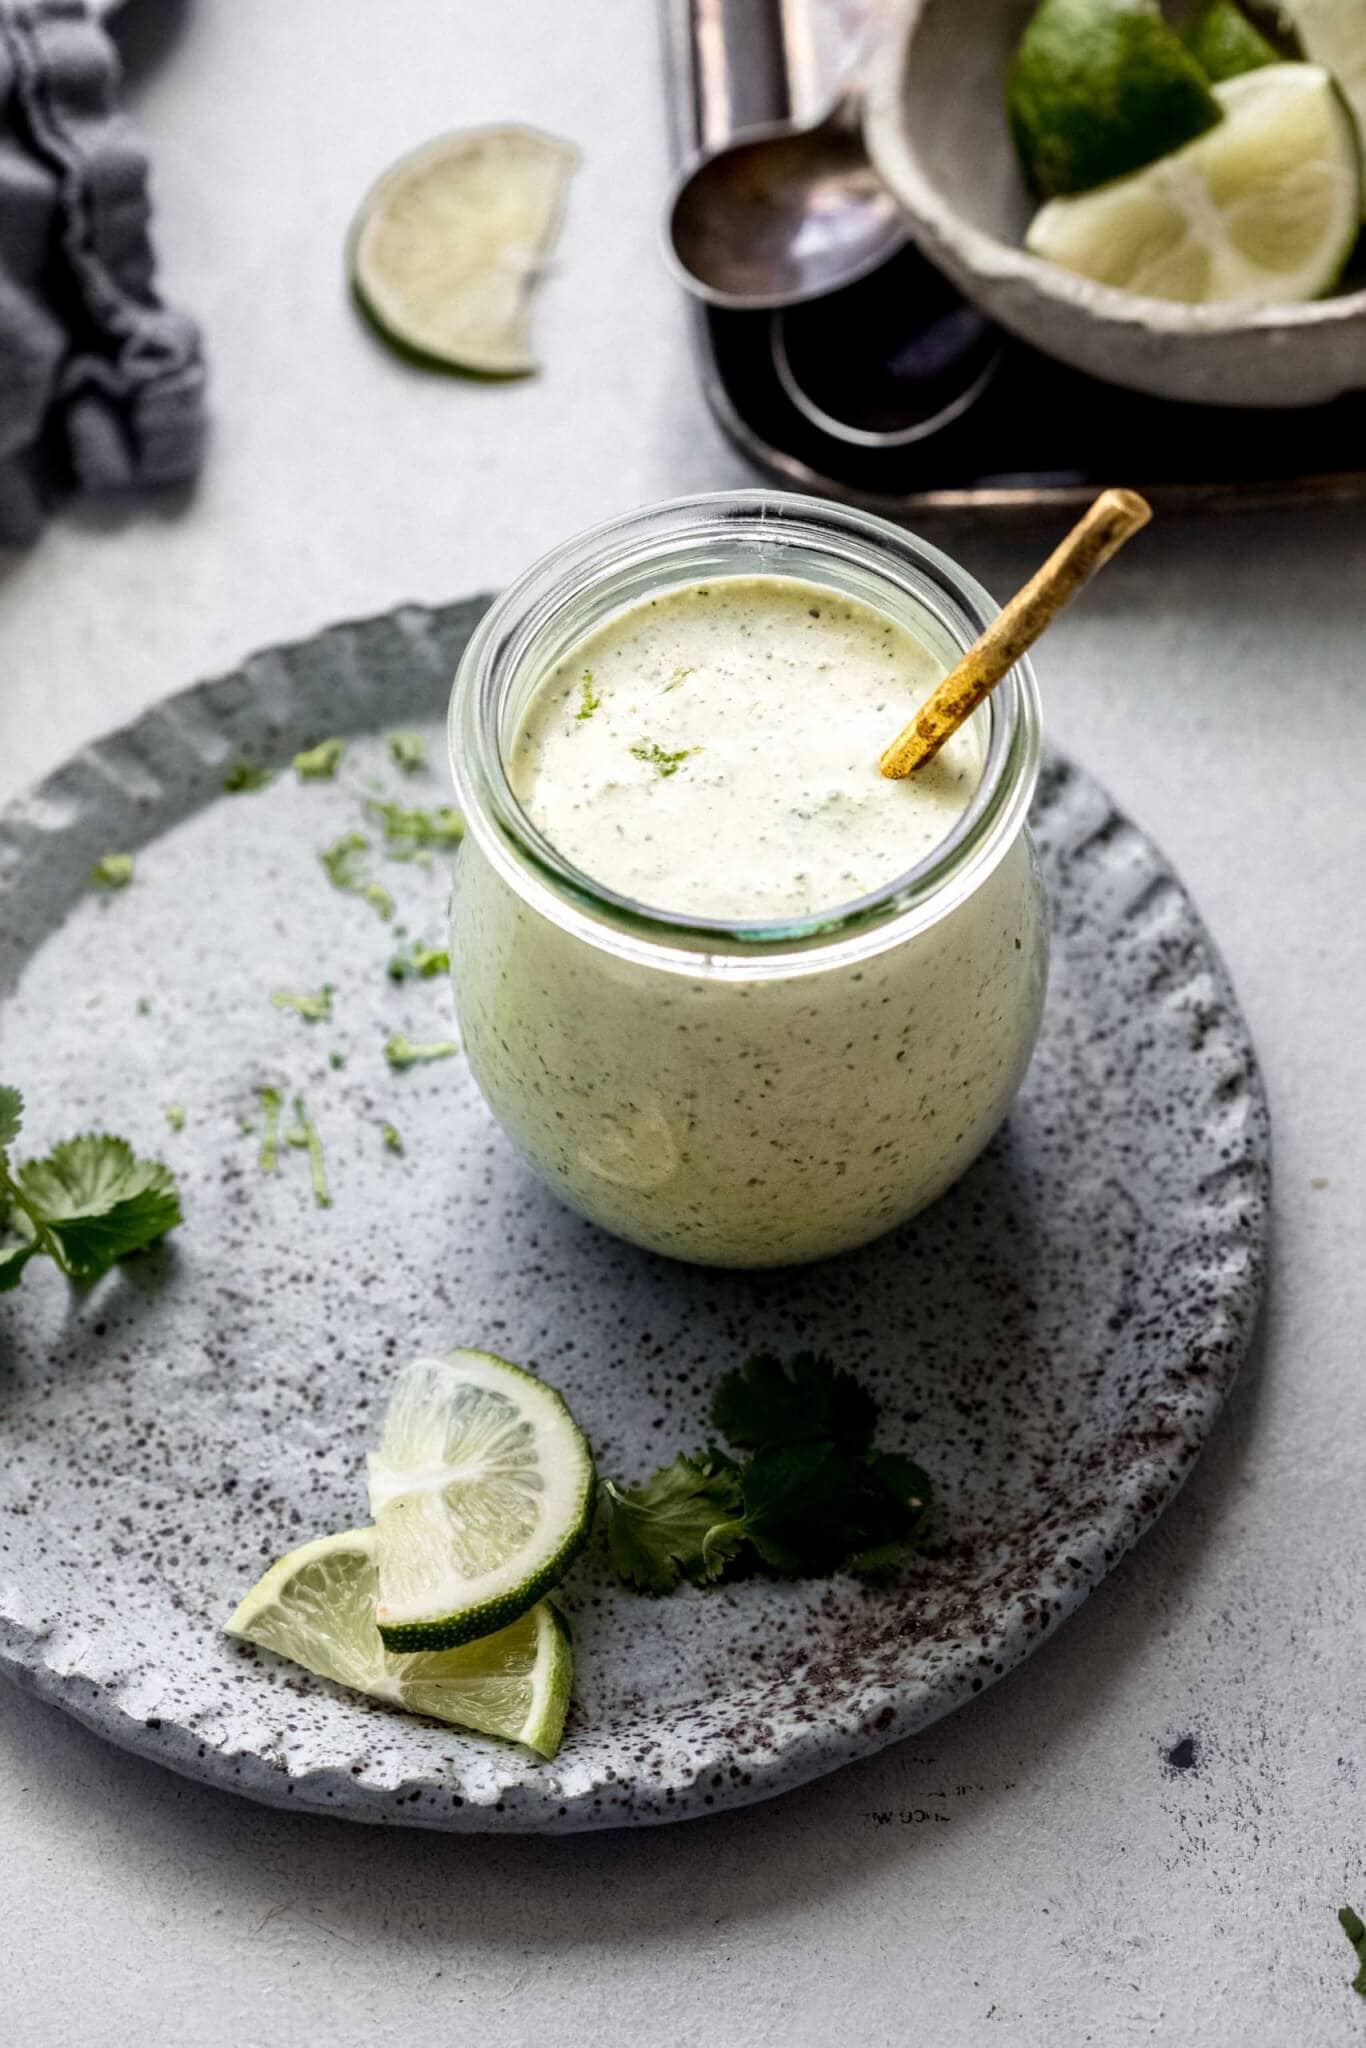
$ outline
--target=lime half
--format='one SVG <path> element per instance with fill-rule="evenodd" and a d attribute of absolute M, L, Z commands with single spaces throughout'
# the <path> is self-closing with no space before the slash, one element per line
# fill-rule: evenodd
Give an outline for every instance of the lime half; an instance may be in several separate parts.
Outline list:
<path fill-rule="evenodd" d="M 1278 11 L 1282 22 L 1295 31 L 1307 58 L 1332 73 L 1354 112 L 1361 147 L 1366 151 L 1366 0 L 1279 0 Z"/>
<path fill-rule="evenodd" d="M 555 241 L 578 152 L 573 145 L 529 128 L 505 126 L 456 132 L 438 139 L 394 165 L 365 198 L 354 227 L 350 255 L 353 284 L 363 305 L 386 335 L 408 349 L 452 367 L 495 375 L 521 375 L 536 368 L 529 337 L 529 288 Z"/>
<path fill-rule="evenodd" d="M 378 1534 L 379 1597 L 375 1615 L 386 1646 L 400 1651 L 448 1648 L 504 1628 L 561 1579 L 589 1534 L 594 1506 L 594 1470 L 588 1445 L 560 1395 L 532 1375 L 491 1354 L 461 1349 L 443 1357 L 420 1357 L 403 1369 L 387 1411 L 380 1451 L 369 1459 L 370 1506 Z"/>
<path fill-rule="evenodd" d="M 258 1644 L 325 1678 L 395 1706 L 468 1729 L 520 1742 L 551 1758 L 559 1747 L 572 1679 L 572 1654 L 565 1624 L 549 1602 L 542 1601 L 507 1628 L 463 1648 L 398 1656 L 385 1651 L 373 1621 L 378 1587 L 375 1530 L 365 1529 L 319 1538 L 281 1558 L 245 1597 L 226 1626 L 229 1635 Z"/>
<path fill-rule="evenodd" d="M 1194 304 L 1275 304 L 1321 297 L 1337 283 L 1357 237 L 1361 208 L 1359 159 L 1352 118 L 1326 70 L 1293 62 L 1257 69 L 1214 88 L 1225 119 L 1207 135 L 1137 174 L 1088 194 L 1048 203 L 1035 217 L 1025 239 L 1030 251 L 1094 281 L 1148 296 Z"/>
<path fill-rule="evenodd" d="M 1046 198 L 1084 191 L 1123 176 L 1184 145 L 1217 123 L 1220 114 L 1205 76 L 1178 36 L 1163 20 L 1155 0 L 1043 0 L 1022 36 L 1007 82 L 1007 113 L 1029 185 Z"/>

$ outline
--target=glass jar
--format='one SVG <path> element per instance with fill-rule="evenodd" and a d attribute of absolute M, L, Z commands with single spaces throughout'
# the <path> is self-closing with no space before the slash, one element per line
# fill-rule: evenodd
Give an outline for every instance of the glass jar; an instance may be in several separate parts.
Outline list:
<path fill-rule="evenodd" d="M 910 1217 L 957 1179 L 999 1126 L 1021 1081 L 1037 1034 L 1047 970 L 1046 908 L 1025 820 L 1039 765 L 1039 709 L 1033 673 L 1022 661 L 982 707 L 984 770 L 972 803 L 929 857 L 873 894 L 813 916 L 747 923 L 715 923 L 628 900 L 571 866 L 533 825 L 514 796 L 504 764 L 527 701 L 544 674 L 610 614 L 672 587 L 733 576 L 791 575 L 860 600 L 907 626 L 949 667 L 996 611 L 988 595 L 941 552 L 882 520 L 817 499 L 755 489 L 677 501 L 613 520 L 549 553 L 506 591 L 476 628 L 456 677 L 448 722 L 452 768 L 467 830 L 453 878 L 451 960 L 464 1053 L 494 1115 L 532 1168 L 572 1207 L 613 1233 L 675 1258 L 718 1265 L 763 1266 L 814 1260 L 863 1243 Z"/>

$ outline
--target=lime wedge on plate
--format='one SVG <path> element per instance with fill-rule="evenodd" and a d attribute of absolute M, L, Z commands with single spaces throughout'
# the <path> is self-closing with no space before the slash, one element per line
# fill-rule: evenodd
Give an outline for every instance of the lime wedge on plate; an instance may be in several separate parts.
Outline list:
<path fill-rule="evenodd" d="M 1210 0 L 1182 31 L 1182 38 L 1200 68 L 1211 81 L 1218 82 L 1279 61 L 1278 53 L 1250 22 L 1233 0 Z"/>
<path fill-rule="evenodd" d="M 228 1634 L 260 1645 L 325 1678 L 411 1712 L 522 1743 L 548 1758 L 558 1750 L 571 1686 L 572 1656 L 565 1624 L 549 1602 L 542 1601 L 507 1628 L 462 1648 L 398 1656 L 386 1652 L 373 1621 L 378 1587 L 375 1530 L 361 1529 L 308 1543 L 277 1562 L 243 1600 L 227 1625 Z"/>
<path fill-rule="evenodd" d="M 518 375 L 536 368 L 529 346 L 529 288 L 558 234 L 569 178 L 579 158 L 573 145 L 529 128 L 507 126 L 457 132 L 440 138 L 395 164 L 366 196 L 353 231 L 350 256 L 353 283 L 361 303 L 386 335 L 408 349 L 448 366 L 495 375 Z"/>
<path fill-rule="evenodd" d="M 375 1616 L 387 1648 L 403 1651 L 447 1648 L 506 1627 L 562 1578 L 588 1536 L 594 1505 L 594 1470 L 588 1445 L 560 1395 L 532 1375 L 491 1354 L 463 1349 L 441 1357 L 420 1357 L 403 1369 L 388 1409 L 380 1449 L 369 1460 L 370 1506 L 378 1534 L 379 1597 Z"/>
<path fill-rule="evenodd" d="M 1099 283 L 1166 300 L 1197 304 L 1272 304 L 1311 299 L 1330 291 L 1340 276 L 1357 237 L 1361 210 L 1360 168 L 1353 120 L 1328 74 L 1318 66 L 1290 63 L 1256 69 L 1214 88 L 1225 119 L 1205 136 L 1132 176 L 1087 194 L 1047 203 L 1030 223 L 1025 246 L 1034 253 Z"/>
<path fill-rule="evenodd" d="M 1043 0 L 1024 31 L 1007 83 L 1007 113 L 1029 185 L 1046 198 L 1083 191 L 1118 178 L 1183 145 L 1219 122 L 1219 111 L 1205 77 L 1175 31 L 1163 22 L 1156 0 Z"/>
<path fill-rule="evenodd" d="M 1279 0 L 1278 12 L 1283 24 L 1294 30 L 1307 58 L 1332 73 L 1353 111 L 1361 144 L 1366 151 L 1366 0 Z"/>

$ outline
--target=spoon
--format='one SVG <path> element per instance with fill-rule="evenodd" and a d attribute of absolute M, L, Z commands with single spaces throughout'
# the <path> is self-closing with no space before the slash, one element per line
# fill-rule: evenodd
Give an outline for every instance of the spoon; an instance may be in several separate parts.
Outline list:
<path fill-rule="evenodd" d="M 667 212 L 666 239 L 684 286 L 710 304 L 731 309 L 778 308 L 818 297 L 868 274 L 901 247 L 907 237 L 897 205 L 872 166 L 862 138 L 860 95 L 846 90 L 825 115 L 811 124 L 774 123 L 710 154 L 683 173 Z"/>

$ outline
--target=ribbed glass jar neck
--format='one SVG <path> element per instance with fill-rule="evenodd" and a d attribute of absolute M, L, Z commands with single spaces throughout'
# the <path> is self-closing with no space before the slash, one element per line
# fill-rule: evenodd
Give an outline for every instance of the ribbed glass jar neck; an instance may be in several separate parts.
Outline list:
<path fill-rule="evenodd" d="M 946 838 L 914 867 L 867 896 L 813 914 L 748 922 L 697 918 L 623 897 L 569 863 L 532 823 L 510 786 L 506 759 L 532 695 L 551 668 L 611 615 L 677 587 L 733 576 L 798 578 L 861 601 L 906 626 L 948 667 L 997 612 L 990 596 L 943 553 L 885 521 L 818 499 L 757 490 L 695 497 L 637 511 L 586 532 L 544 556 L 496 600 L 471 637 L 452 690 L 448 728 L 452 769 L 468 832 L 504 878 L 535 910 L 607 949 L 683 971 L 771 973 L 831 964 L 880 950 L 947 914 L 997 864 L 1023 827 L 1037 776 L 1040 739 L 1037 687 L 1027 660 L 1019 663 L 988 700 L 989 732 L 981 780 L 971 803 Z"/>

